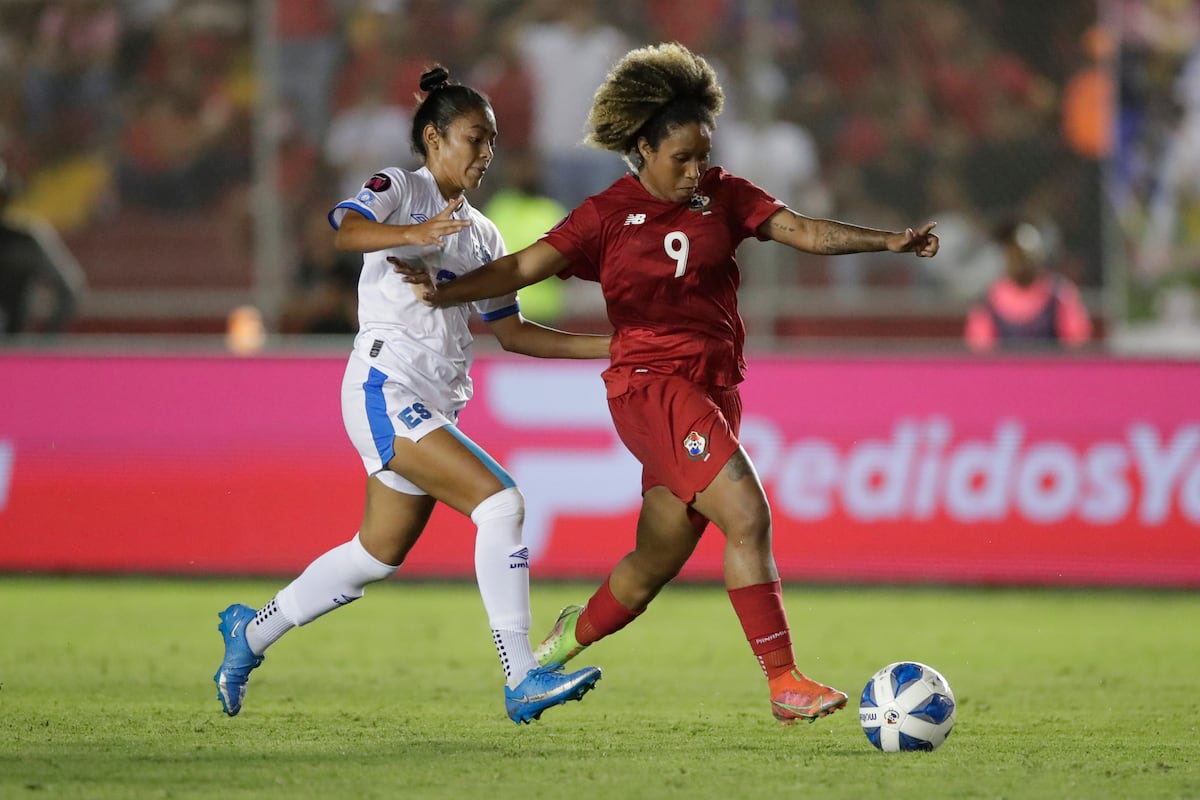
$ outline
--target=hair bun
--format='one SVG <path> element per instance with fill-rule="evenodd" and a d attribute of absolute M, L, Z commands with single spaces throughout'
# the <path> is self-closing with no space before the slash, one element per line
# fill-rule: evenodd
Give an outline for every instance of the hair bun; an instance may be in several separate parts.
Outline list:
<path fill-rule="evenodd" d="M 443 87 L 448 84 L 449 76 L 448 70 L 439 64 L 421 75 L 420 82 L 420 90 L 427 93 Z"/>

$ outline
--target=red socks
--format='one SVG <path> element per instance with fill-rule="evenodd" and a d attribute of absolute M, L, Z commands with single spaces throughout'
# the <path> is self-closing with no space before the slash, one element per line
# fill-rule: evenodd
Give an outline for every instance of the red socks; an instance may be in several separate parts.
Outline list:
<path fill-rule="evenodd" d="M 753 651 L 759 661 L 764 673 L 769 680 L 789 672 L 796 666 L 790 632 L 782 600 L 781 581 L 776 581 L 728 590 L 729 597 Z"/>
<path fill-rule="evenodd" d="M 634 620 L 644 609 L 633 611 L 620 604 L 612 594 L 607 578 L 586 604 L 577 622 L 575 636 L 578 643 L 582 645 L 589 645 L 602 638 L 618 631 Z"/>
<path fill-rule="evenodd" d="M 796 667 L 790 632 L 782 600 L 781 581 L 776 581 L 729 590 L 729 597 L 753 651 L 768 680 L 788 673 Z M 643 610 L 630 610 L 616 601 L 607 579 L 588 601 L 577 622 L 575 636 L 579 644 L 588 645 L 620 630 L 634 620 Z"/>

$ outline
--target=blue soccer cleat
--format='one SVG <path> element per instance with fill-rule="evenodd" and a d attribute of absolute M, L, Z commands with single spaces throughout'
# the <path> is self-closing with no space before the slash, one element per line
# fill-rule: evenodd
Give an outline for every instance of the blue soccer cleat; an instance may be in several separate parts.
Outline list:
<path fill-rule="evenodd" d="M 256 611 L 245 605 L 233 604 L 219 614 L 220 622 L 218 629 L 223 636 L 225 648 L 223 660 L 214 677 L 217 688 L 217 695 L 226 714 L 235 717 L 241 709 L 249 673 L 263 662 L 265 656 L 253 654 L 245 638 L 245 628 L 255 617 Z"/>
<path fill-rule="evenodd" d="M 572 700 L 579 700 L 592 689 L 601 677 L 601 670 L 597 667 L 588 667 L 572 673 L 565 673 L 561 665 L 551 665 L 532 669 L 516 688 L 505 687 L 506 708 L 509 717 L 517 724 L 527 724 L 538 719 L 545 710 Z"/>

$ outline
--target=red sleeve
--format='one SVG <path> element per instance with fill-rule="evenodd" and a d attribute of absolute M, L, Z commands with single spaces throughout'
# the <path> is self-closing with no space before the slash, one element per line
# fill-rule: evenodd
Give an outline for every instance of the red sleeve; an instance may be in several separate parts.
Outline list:
<path fill-rule="evenodd" d="M 574 210 L 542 238 L 561 253 L 570 264 L 557 274 L 562 279 L 573 277 L 598 282 L 600 278 L 600 257 L 599 244 L 601 237 L 600 215 L 590 197 Z"/>
<path fill-rule="evenodd" d="M 760 187 L 750 181 L 727 172 L 721 168 L 716 168 L 723 190 L 731 200 L 728 206 L 731 228 L 738 240 L 754 237 L 765 242 L 770 237 L 759 234 L 759 227 L 776 212 L 784 207 L 783 203 Z"/>

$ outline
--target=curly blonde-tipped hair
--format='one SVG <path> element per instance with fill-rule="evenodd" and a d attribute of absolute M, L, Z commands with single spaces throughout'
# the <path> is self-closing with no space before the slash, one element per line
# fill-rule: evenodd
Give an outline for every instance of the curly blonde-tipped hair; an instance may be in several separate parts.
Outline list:
<path fill-rule="evenodd" d="M 639 139 L 645 137 L 654 149 L 673 127 L 697 121 L 712 126 L 723 108 L 724 97 L 715 72 L 705 59 L 680 44 L 672 42 L 639 48 L 628 53 L 618 62 L 595 93 L 588 121 L 587 143 L 602 149 L 620 153 L 636 171 L 645 164 L 637 148 Z"/>

